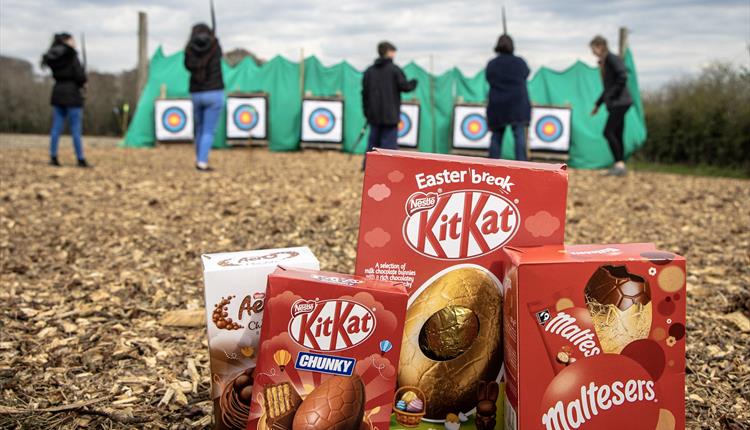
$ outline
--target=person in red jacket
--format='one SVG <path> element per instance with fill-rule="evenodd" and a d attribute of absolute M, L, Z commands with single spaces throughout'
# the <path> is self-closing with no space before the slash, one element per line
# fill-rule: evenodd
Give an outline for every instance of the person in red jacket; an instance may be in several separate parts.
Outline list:
<path fill-rule="evenodd" d="M 598 58 L 601 69 L 604 89 L 591 113 L 592 116 L 597 114 L 601 105 L 605 104 L 609 114 L 604 131 L 604 135 L 610 147 L 615 163 L 606 174 L 614 176 L 625 176 L 627 172 L 624 159 L 624 147 L 623 140 L 625 115 L 632 104 L 632 98 L 627 86 L 628 75 L 622 59 L 609 51 L 606 39 L 597 35 L 591 40 L 590 45 L 593 54 Z"/>

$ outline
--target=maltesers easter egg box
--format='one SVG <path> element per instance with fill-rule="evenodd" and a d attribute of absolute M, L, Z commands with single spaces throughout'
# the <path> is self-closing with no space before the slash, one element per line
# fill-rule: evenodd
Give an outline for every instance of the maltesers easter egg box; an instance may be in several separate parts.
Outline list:
<path fill-rule="evenodd" d="M 350 275 L 280 267 L 268 278 L 259 357 L 255 370 L 249 419 L 246 429 L 319 430 L 334 428 L 344 430 L 387 430 L 393 402 L 404 317 L 408 297 L 404 287 L 396 283 L 370 280 Z M 414 391 L 404 408 L 422 413 L 423 399 Z"/>
<path fill-rule="evenodd" d="M 505 428 L 511 430 L 625 429 L 670 430 L 685 428 L 684 392 L 685 366 L 686 275 L 684 257 L 658 250 L 651 244 L 613 244 L 607 245 L 552 246 L 520 248 L 505 248 L 506 274 L 504 278 L 504 332 L 506 387 Z"/>
<path fill-rule="evenodd" d="M 405 282 L 410 295 L 398 377 L 398 387 L 416 387 L 424 396 L 425 412 L 418 416 L 405 414 L 395 407 L 392 427 L 487 429 L 499 428 L 502 424 L 502 371 L 503 359 L 502 336 L 502 248 L 508 245 L 563 244 L 567 188 L 567 168 L 562 165 L 383 150 L 368 152 L 363 188 L 356 273 L 371 279 Z"/>
<path fill-rule="evenodd" d="M 265 304 L 265 294 L 268 274 L 272 273 L 279 264 L 310 269 L 319 269 L 319 262 L 307 247 L 288 248 L 207 254 L 203 256 L 207 329 L 211 368 L 211 397 L 214 403 L 215 429 L 220 430 L 244 429 L 248 418 L 254 369 L 256 364 L 261 328 L 262 315 Z"/>

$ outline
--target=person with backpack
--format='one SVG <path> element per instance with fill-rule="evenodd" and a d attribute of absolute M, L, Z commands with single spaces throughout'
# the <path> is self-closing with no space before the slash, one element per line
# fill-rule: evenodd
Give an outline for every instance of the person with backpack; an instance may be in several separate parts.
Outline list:
<path fill-rule="evenodd" d="M 377 46 L 378 58 L 364 73 L 362 84 L 362 93 L 363 109 L 370 131 L 367 148 L 367 153 L 374 148 L 399 149 L 397 144 L 400 113 L 401 93 L 413 91 L 417 85 L 416 79 L 407 80 L 403 72 L 394 62 L 397 49 L 391 42 L 383 41 Z M 363 162 L 363 170 L 366 159 L 366 153 Z"/>
<path fill-rule="evenodd" d="M 52 116 L 52 125 L 50 133 L 50 165 L 55 166 L 61 165 L 58 159 L 58 149 L 59 139 L 64 130 L 66 120 L 67 120 L 72 138 L 78 167 L 90 167 L 85 158 L 82 140 L 82 119 L 84 100 L 83 89 L 87 79 L 85 71 L 78 58 L 75 42 L 71 34 L 63 32 L 54 35 L 51 46 L 42 57 L 41 66 L 50 68 L 55 82 L 51 93 Z"/>
<path fill-rule="evenodd" d="M 607 120 L 604 131 L 604 135 L 610 147 L 615 163 L 605 174 L 613 176 L 625 176 L 627 172 L 624 159 L 624 145 L 623 140 L 625 115 L 632 104 L 632 98 L 627 86 L 627 71 L 621 58 L 609 51 L 606 39 L 598 35 L 591 40 L 590 45 L 592 52 L 598 59 L 600 65 L 603 84 L 604 88 L 591 113 L 592 117 L 597 114 L 601 105 L 605 103 L 608 113 Z"/>
<path fill-rule="evenodd" d="M 213 171 L 208 162 L 209 154 L 213 144 L 215 131 L 224 105 L 224 85 L 221 66 L 222 52 L 220 44 L 213 31 L 208 25 L 201 23 L 193 26 L 189 40 L 185 50 L 184 65 L 190 73 L 190 79 L 189 88 L 193 104 L 195 131 L 196 161 L 196 169 L 202 172 Z"/>
<path fill-rule="evenodd" d="M 489 158 L 500 159 L 502 150 L 502 141 L 506 128 L 510 127 L 514 136 L 515 148 L 515 160 L 527 161 L 526 140 L 526 127 L 530 124 L 531 108 L 527 87 L 527 79 L 530 73 L 529 67 L 523 58 L 514 55 L 514 43 L 510 36 L 503 34 L 499 38 L 495 47 L 496 57 L 489 62 L 486 67 L 486 79 L 489 84 L 489 101 L 487 107 L 487 114 L 488 126 L 492 132 L 489 153 Z"/>

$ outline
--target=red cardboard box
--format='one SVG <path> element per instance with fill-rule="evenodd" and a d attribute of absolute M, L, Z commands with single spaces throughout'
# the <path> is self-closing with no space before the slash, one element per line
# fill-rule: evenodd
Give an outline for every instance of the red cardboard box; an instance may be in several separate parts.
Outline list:
<path fill-rule="evenodd" d="M 426 406 L 421 426 L 435 428 L 434 422 L 444 422 L 449 427 L 490 429 L 500 425 L 503 402 L 499 392 L 502 373 L 502 279 L 500 260 L 503 246 L 563 244 L 568 172 L 563 164 L 546 164 L 384 150 L 369 152 L 363 188 L 356 273 L 371 279 L 405 282 L 410 295 L 398 380 L 399 387 L 416 387 L 424 393 Z M 396 413 L 391 425 L 405 425 L 406 418 Z"/>
<path fill-rule="evenodd" d="M 686 296 L 685 285 L 686 275 L 684 258 L 668 252 L 659 251 L 651 244 L 547 246 L 532 248 L 505 248 L 506 264 L 504 313 L 506 388 L 505 429 L 535 429 L 558 430 L 581 429 L 681 429 L 685 427 L 684 394 Z"/>
<path fill-rule="evenodd" d="M 404 287 L 393 283 L 367 280 L 361 277 L 309 270 L 280 268 L 269 276 L 262 326 L 260 354 L 255 371 L 248 429 L 311 430 L 335 428 L 360 430 L 387 429 L 393 398 L 407 296 Z"/>

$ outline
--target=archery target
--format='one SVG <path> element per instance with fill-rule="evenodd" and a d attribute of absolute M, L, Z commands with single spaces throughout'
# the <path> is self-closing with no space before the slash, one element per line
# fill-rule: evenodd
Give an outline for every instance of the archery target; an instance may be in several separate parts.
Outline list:
<path fill-rule="evenodd" d="M 228 139 L 245 139 L 250 138 L 262 140 L 267 139 L 267 100 L 265 96 L 229 96 L 227 99 L 227 122 L 226 127 Z"/>
<path fill-rule="evenodd" d="M 188 99 L 162 99 L 155 102 L 154 118 L 155 122 L 155 132 L 157 141 L 187 141 L 193 139 L 193 112 L 192 101 Z"/>
<path fill-rule="evenodd" d="M 416 148 L 418 144 L 419 121 L 420 117 L 420 106 L 417 104 L 402 104 L 401 109 L 398 127 L 398 145 L 404 147 Z"/>
<path fill-rule="evenodd" d="M 484 150 L 489 149 L 491 133 L 489 129 L 486 117 L 485 106 L 480 106 L 456 105 L 454 109 L 453 126 L 453 147 L 457 149 L 480 149 Z"/>
<path fill-rule="evenodd" d="M 529 135 L 529 149 L 537 151 L 568 152 L 570 145 L 570 128 L 571 110 L 568 108 L 546 107 L 540 107 L 536 106 L 532 108 L 531 125 Z"/>
<path fill-rule="evenodd" d="M 343 139 L 343 101 L 337 100 L 304 99 L 302 108 L 301 141 L 309 143 L 341 143 Z"/>

